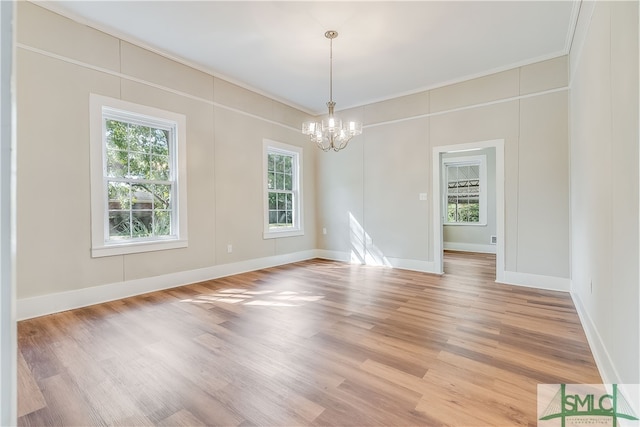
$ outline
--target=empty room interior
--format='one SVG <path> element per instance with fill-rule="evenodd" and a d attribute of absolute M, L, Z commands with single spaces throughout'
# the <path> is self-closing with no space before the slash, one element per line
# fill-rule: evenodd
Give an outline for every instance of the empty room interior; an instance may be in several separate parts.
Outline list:
<path fill-rule="evenodd" d="M 639 13 L 638 1 L 325 2 L 35 1 L 1 2 L 2 39 L 1 296 L 0 425 L 161 425 L 506 426 L 561 425 L 569 410 L 554 413 L 554 391 L 581 384 L 616 385 L 616 417 L 635 426 L 640 415 L 640 292 Z"/>

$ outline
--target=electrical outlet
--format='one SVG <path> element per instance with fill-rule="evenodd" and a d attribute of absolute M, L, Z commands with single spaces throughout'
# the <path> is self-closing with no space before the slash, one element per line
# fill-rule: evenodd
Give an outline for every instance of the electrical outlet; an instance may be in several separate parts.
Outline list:
<path fill-rule="evenodd" d="M 590 280 L 590 292 L 592 295 L 593 291 L 593 280 Z"/>
<path fill-rule="evenodd" d="M 420 201 L 424 201 L 428 200 L 428 196 L 427 193 L 419 193 L 419 199 Z"/>
<path fill-rule="evenodd" d="M 322 229 L 322 234 L 325 235 L 327 234 L 327 230 L 324 226 Z"/>
<path fill-rule="evenodd" d="M 233 252 L 233 249 L 232 244 L 228 244 L 227 247 L 227 253 L 229 253 L 229 254 Z"/>

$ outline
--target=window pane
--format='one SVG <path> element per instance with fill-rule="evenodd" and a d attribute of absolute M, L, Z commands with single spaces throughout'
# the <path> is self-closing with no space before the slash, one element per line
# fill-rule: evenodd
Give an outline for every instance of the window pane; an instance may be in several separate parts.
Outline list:
<path fill-rule="evenodd" d="M 275 171 L 275 155 L 270 153 L 268 155 L 267 164 L 267 168 L 268 172 L 272 172 Z"/>
<path fill-rule="evenodd" d="M 150 155 L 137 152 L 129 152 L 129 171 L 127 177 L 141 179 L 149 179 L 150 165 Z"/>
<path fill-rule="evenodd" d="M 142 210 L 143 209 L 152 209 L 153 207 L 154 197 L 152 193 L 151 185 L 143 184 L 132 184 L 132 209 Z"/>
<path fill-rule="evenodd" d="M 283 189 L 288 191 L 292 191 L 293 189 L 292 175 L 284 175 L 284 178 Z"/>
<path fill-rule="evenodd" d="M 152 231 L 152 210 L 133 210 L 131 218 L 131 234 L 133 238 L 146 237 L 150 236 Z"/>
<path fill-rule="evenodd" d="M 468 176 L 470 180 L 479 180 L 479 165 L 471 165 L 473 166 L 468 166 Z"/>
<path fill-rule="evenodd" d="M 150 152 L 150 136 L 151 130 L 149 127 L 131 124 L 129 124 L 129 130 L 128 134 L 129 140 L 129 152 L 135 152 L 149 154 Z"/>
<path fill-rule="evenodd" d="M 278 190 L 282 190 L 285 189 L 284 179 L 284 175 L 281 173 L 277 173 L 275 174 L 276 182 L 276 187 L 274 187 Z"/>
<path fill-rule="evenodd" d="M 269 223 L 270 225 L 274 225 L 277 224 L 277 211 L 275 210 L 270 210 L 269 213 Z"/>
<path fill-rule="evenodd" d="M 108 184 L 108 206 L 110 210 L 130 209 L 130 187 L 128 183 L 117 182 L 113 182 L 109 181 Z"/>
<path fill-rule="evenodd" d="M 293 202 L 293 194 L 286 194 L 286 209 L 288 210 L 292 210 Z"/>
<path fill-rule="evenodd" d="M 275 176 L 274 172 L 268 172 L 268 189 L 275 189 Z"/>
<path fill-rule="evenodd" d="M 277 209 L 277 193 L 271 192 L 269 193 L 268 194 L 268 208 L 269 210 L 273 210 Z"/>
<path fill-rule="evenodd" d="M 171 209 L 171 185 L 163 185 L 157 184 L 152 187 L 153 193 L 153 197 L 154 209 L 169 210 Z"/>
<path fill-rule="evenodd" d="M 165 180 L 165 181 L 170 179 L 169 158 L 168 156 L 153 155 L 149 158 L 151 159 L 150 170 L 150 174 L 149 179 L 156 180 Z"/>
<path fill-rule="evenodd" d="M 284 172 L 287 174 L 291 174 L 292 172 L 292 156 L 285 156 L 284 159 Z"/>
<path fill-rule="evenodd" d="M 126 123 L 114 120 L 105 120 L 106 136 L 105 140 L 107 149 L 115 149 L 126 150 L 128 149 L 127 130 L 128 127 Z"/>
<path fill-rule="evenodd" d="M 447 214 L 448 222 L 456 222 L 456 204 L 451 202 L 449 202 L 447 208 Z"/>
<path fill-rule="evenodd" d="M 132 187 L 132 210 L 132 237 L 145 237 L 150 236 L 153 228 L 152 225 L 152 211 L 154 204 L 154 196 L 152 192 L 152 185 L 140 184 L 134 184 Z"/>
<path fill-rule="evenodd" d="M 458 222 L 467 222 L 467 218 L 466 211 L 464 205 L 460 204 L 457 205 L 458 215 Z"/>
<path fill-rule="evenodd" d="M 128 165 L 128 151 L 117 150 L 107 149 L 107 177 L 125 177 L 127 173 Z"/>
<path fill-rule="evenodd" d="M 130 238 L 130 211 L 109 211 L 109 239 L 121 239 Z"/>
<path fill-rule="evenodd" d="M 458 178 L 458 172 L 457 174 L 458 168 L 454 166 L 449 166 L 448 168 L 447 166 L 448 177 L 448 181 L 449 183 L 456 182 Z"/>
<path fill-rule="evenodd" d="M 171 212 L 169 211 L 156 210 L 154 211 L 153 234 L 157 236 L 166 236 L 171 235 Z"/>
<path fill-rule="evenodd" d="M 284 171 L 284 156 L 278 155 L 275 156 L 276 162 L 276 172 L 283 173 Z"/>
<path fill-rule="evenodd" d="M 160 129 L 152 129 L 151 133 L 151 137 L 152 153 L 157 155 L 168 156 L 169 154 L 169 131 Z"/>
<path fill-rule="evenodd" d="M 470 203 L 466 206 L 468 206 L 468 214 L 469 222 L 479 222 L 480 218 L 479 217 L 479 203 Z"/>
<path fill-rule="evenodd" d="M 282 209 L 286 209 L 286 194 L 282 193 L 278 193 L 277 196 L 277 209 L 281 210 Z"/>

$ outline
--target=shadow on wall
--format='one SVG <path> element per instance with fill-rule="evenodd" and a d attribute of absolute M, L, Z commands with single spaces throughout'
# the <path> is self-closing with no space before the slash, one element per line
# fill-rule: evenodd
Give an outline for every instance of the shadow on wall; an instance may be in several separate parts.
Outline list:
<path fill-rule="evenodd" d="M 350 211 L 349 213 L 350 242 L 351 246 L 351 263 L 357 263 L 375 266 L 380 266 L 391 267 L 391 264 L 381 251 L 381 250 L 374 245 L 372 239 L 362 226 L 356 219 Z"/>

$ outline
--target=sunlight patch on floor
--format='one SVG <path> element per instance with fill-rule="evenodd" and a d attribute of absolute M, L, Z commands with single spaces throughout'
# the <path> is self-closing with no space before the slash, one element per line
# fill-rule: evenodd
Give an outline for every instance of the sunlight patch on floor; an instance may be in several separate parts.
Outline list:
<path fill-rule="evenodd" d="M 231 304 L 238 304 L 250 306 L 263 306 L 294 307 L 301 306 L 308 303 L 322 300 L 325 296 L 306 292 L 286 291 L 264 290 L 257 291 L 238 289 L 224 289 L 209 295 L 204 294 L 191 298 L 181 300 L 181 302 L 189 303 L 202 304 L 224 303 Z"/>

